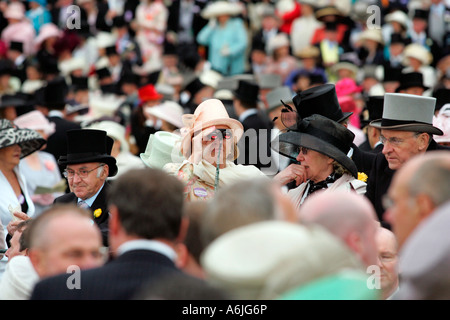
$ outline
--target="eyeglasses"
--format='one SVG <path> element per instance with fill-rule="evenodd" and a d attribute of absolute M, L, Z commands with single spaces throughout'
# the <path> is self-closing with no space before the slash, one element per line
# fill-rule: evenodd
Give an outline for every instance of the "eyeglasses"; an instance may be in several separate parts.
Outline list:
<path fill-rule="evenodd" d="M 83 169 L 76 171 L 75 171 L 71 169 L 65 169 L 63 173 L 64 177 L 67 178 L 73 178 L 76 173 L 81 179 L 87 178 L 88 174 L 96 169 L 105 165 L 106 164 L 102 164 L 90 170 Z"/>
<path fill-rule="evenodd" d="M 216 139 L 220 139 L 220 140 L 224 139 L 228 140 L 232 138 L 233 135 L 231 130 L 229 129 L 216 129 L 216 130 L 207 135 L 203 140 L 206 141 L 215 141 Z"/>
<path fill-rule="evenodd" d="M 417 137 L 420 133 L 414 133 L 413 136 L 404 139 L 395 137 L 387 138 L 382 135 L 380 135 L 379 140 L 383 145 L 385 145 L 387 141 L 388 143 L 394 146 L 398 146 L 400 145 L 406 140 L 413 137 Z"/>
<path fill-rule="evenodd" d="M 298 150 L 297 155 L 301 153 L 304 155 L 307 155 L 309 149 L 304 147 L 298 147 L 297 150 L 297 152 Z"/>

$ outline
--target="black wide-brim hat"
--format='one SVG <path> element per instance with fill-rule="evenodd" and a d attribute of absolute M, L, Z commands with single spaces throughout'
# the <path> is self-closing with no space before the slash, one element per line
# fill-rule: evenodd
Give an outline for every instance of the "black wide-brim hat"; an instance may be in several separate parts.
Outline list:
<path fill-rule="evenodd" d="M 297 129 L 288 131 L 279 135 L 278 137 L 271 141 L 271 148 L 281 154 L 296 161 L 298 153 L 298 147 L 304 147 L 316 151 L 333 159 L 339 163 L 351 173 L 356 179 L 358 175 L 357 167 L 352 159 L 347 156 L 351 148 L 355 136 L 352 132 L 342 125 L 330 119 L 318 114 L 315 114 L 302 120 L 296 125 Z"/>
<path fill-rule="evenodd" d="M 113 143 L 114 142 L 112 138 L 108 137 L 106 131 L 90 129 L 77 129 L 67 131 L 67 155 L 61 156 L 58 160 L 58 165 L 64 165 L 97 162 L 106 163 L 109 167 L 109 177 L 116 176 L 118 169 L 115 158 L 110 155 Z"/>
<path fill-rule="evenodd" d="M 300 92 L 293 98 L 293 102 L 296 108 L 298 114 L 301 119 L 308 117 L 314 114 L 319 114 L 339 123 L 349 118 L 354 112 L 342 112 L 337 96 L 335 86 L 334 84 L 323 84 Z"/>
<path fill-rule="evenodd" d="M 0 119 L 0 149 L 17 144 L 22 148 L 20 157 L 21 159 L 38 150 L 46 143 L 46 140 L 37 132 L 33 130 L 25 128 L 18 128 L 13 125 L 9 120 L 5 119 Z"/>

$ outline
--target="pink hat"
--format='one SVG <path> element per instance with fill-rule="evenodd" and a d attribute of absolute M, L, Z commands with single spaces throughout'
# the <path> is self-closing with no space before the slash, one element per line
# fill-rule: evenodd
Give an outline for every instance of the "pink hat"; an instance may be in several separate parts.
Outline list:
<path fill-rule="evenodd" d="M 46 23 L 41 27 L 38 35 L 35 40 L 35 43 L 38 47 L 42 42 L 51 37 L 62 37 L 62 30 L 59 29 L 55 24 L 51 23 Z"/>
<path fill-rule="evenodd" d="M 343 78 L 339 80 L 338 80 L 335 85 L 337 97 L 342 96 L 360 92 L 362 91 L 362 87 L 357 85 L 354 79 L 350 78 Z"/>
<path fill-rule="evenodd" d="M 18 126 L 19 128 L 23 128 L 35 130 L 42 130 L 45 134 L 49 136 L 55 132 L 55 123 L 49 122 L 47 118 L 38 110 L 34 110 L 24 114 L 18 117 L 14 120 L 14 124 Z"/>
<path fill-rule="evenodd" d="M 222 125 L 229 127 L 233 132 L 233 137 L 235 144 L 243 136 L 243 125 L 238 120 L 230 118 L 223 103 L 217 99 L 208 99 L 198 105 L 198 106 L 193 114 L 184 114 L 182 118 L 184 126 L 182 132 L 181 152 L 187 160 L 191 155 L 192 141 L 194 137 L 194 132 L 198 137 L 197 133 L 201 132 L 205 129 L 213 126 Z"/>
<path fill-rule="evenodd" d="M 10 3 L 5 11 L 4 16 L 6 18 L 21 20 L 25 17 L 25 9 L 24 5 L 20 2 L 14 2 Z"/>

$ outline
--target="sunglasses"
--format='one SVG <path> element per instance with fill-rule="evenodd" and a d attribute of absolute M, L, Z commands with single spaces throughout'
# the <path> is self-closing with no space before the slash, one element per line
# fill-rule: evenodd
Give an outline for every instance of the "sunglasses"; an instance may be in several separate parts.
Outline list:
<path fill-rule="evenodd" d="M 224 139 L 228 140 L 232 138 L 232 131 L 229 129 L 216 129 L 205 137 L 204 140 L 205 141 L 214 141 L 217 139 L 223 140 Z"/>

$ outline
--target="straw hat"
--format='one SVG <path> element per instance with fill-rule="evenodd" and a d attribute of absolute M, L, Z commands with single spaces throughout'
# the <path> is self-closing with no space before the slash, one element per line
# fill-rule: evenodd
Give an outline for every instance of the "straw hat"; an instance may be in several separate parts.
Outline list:
<path fill-rule="evenodd" d="M 295 56 L 300 59 L 311 58 L 318 58 L 320 55 L 320 51 L 318 47 L 310 45 L 307 46 L 295 52 Z"/>
<path fill-rule="evenodd" d="M 437 135 L 443 135 L 443 132 L 439 129 L 433 126 L 433 119 L 435 108 L 436 98 L 400 93 L 386 93 L 385 95 L 383 109 L 383 114 L 382 118 L 370 122 L 370 125 L 376 128 L 383 129 L 403 131 L 424 132 Z"/>
<path fill-rule="evenodd" d="M 153 107 L 144 108 L 144 113 L 149 114 L 147 115 L 152 115 L 162 120 L 164 120 L 179 128 L 183 127 L 182 116 L 184 112 L 183 108 L 177 103 L 173 101 L 166 101 L 161 104 Z"/>
<path fill-rule="evenodd" d="M 242 7 L 236 3 L 232 2 L 224 1 L 217 1 L 213 2 L 208 5 L 202 10 L 201 15 L 204 19 L 208 19 L 215 18 L 218 16 L 222 15 L 226 15 L 235 16 L 241 13 L 242 13 Z"/>
<path fill-rule="evenodd" d="M 147 166 L 151 168 L 155 168 L 162 169 L 166 163 L 180 163 L 184 160 L 183 156 L 179 150 L 179 145 L 182 138 L 177 134 L 165 131 L 159 131 L 154 134 L 150 135 L 145 152 L 146 153 L 140 153 L 140 157 L 143 162 Z"/>
<path fill-rule="evenodd" d="M 17 144 L 21 147 L 21 153 L 20 157 L 21 159 L 34 152 L 38 150 L 45 144 L 46 140 L 37 132 L 33 130 L 24 128 L 25 129 L 14 127 L 10 121 L 6 119 L 0 119 L 0 149 Z"/>
<path fill-rule="evenodd" d="M 409 26 L 409 22 L 410 20 L 407 14 L 404 12 L 400 10 L 394 10 L 396 11 L 390 13 L 385 16 L 385 22 L 389 22 L 387 23 L 393 22 L 397 22 L 403 26 L 406 30 Z"/>
<path fill-rule="evenodd" d="M 383 36 L 380 30 L 376 29 L 365 29 L 359 36 L 359 40 L 371 40 L 383 45 L 384 45 L 384 41 Z"/>
<path fill-rule="evenodd" d="M 55 132 L 55 123 L 49 121 L 39 110 L 34 110 L 17 117 L 14 121 L 14 124 L 20 128 L 25 128 L 33 130 L 42 130 L 45 134 L 49 136 Z"/>
<path fill-rule="evenodd" d="M 414 43 L 407 45 L 404 49 L 403 53 L 404 57 L 403 64 L 408 67 L 409 63 L 409 62 L 408 58 L 411 57 L 417 59 L 421 61 L 422 65 L 429 65 L 433 60 L 433 56 L 429 50 L 423 46 L 419 44 L 415 43 Z"/>
<path fill-rule="evenodd" d="M 195 110 L 194 114 L 185 114 L 182 118 L 184 126 L 181 147 L 181 152 L 187 159 L 191 156 L 192 150 L 192 140 L 196 134 L 209 127 L 214 126 L 223 125 L 229 127 L 233 132 L 233 137 L 235 144 L 243 136 L 243 125 L 238 120 L 230 118 L 223 103 L 217 99 L 208 99 L 201 103 Z"/>

